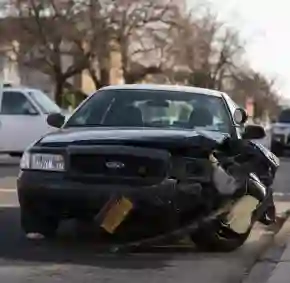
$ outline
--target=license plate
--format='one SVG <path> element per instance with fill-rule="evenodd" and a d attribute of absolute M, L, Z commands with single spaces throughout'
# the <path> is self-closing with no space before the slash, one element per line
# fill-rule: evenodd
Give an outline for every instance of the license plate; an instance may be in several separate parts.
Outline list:
<path fill-rule="evenodd" d="M 123 197 L 115 203 L 108 211 L 105 216 L 104 219 L 101 224 L 101 227 L 108 232 L 108 233 L 113 234 L 117 228 L 125 219 L 129 213 L 133 208 L 133 203 L 128 199 L 124 197 Z"/>

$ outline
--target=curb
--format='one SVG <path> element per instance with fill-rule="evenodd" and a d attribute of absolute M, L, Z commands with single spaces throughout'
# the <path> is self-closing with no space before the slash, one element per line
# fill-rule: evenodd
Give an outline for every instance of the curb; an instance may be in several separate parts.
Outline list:
<path fill-rule="evenodd" d="M 288 267 L 289 263 L 287 259 L 287 254 L 289 254 L 290 244 L 289 245 L 290 229 L 290 221 L 285 226 L 284 233 L 285 234 L 281 235 L 279 243 L 277 243 L 277 248 L 279 252 L 279 256 L 270 258 L 268 258 L 269 262 L 272 262 L 273 266 L 272 272 L 269 275 L 269 277 L 266 282 L 269 283 L 280 283 L 289 282 L 288 272 L 289 268 Z M 285 274 L 285 264 L 287 264 L 287 271 Z M 287 279 L 285 278 L 288 277 Z"/>
<path fill-rule="evenodd" d="M 285 250 L 290 234 L 290 219 L 289 221 L 290 214 L 290 210 L 287 210 L 279 216 L 279 220 L 277 226 L 272 228 L 273 234 L 269 238 L 265 245 L 263 250 L 258 256 L 253 264 L 249 269 L 246 275 L 239 283 L 270 283 L 269 280 Z M 277 281 L 271 281 L 272 283 Z"/>

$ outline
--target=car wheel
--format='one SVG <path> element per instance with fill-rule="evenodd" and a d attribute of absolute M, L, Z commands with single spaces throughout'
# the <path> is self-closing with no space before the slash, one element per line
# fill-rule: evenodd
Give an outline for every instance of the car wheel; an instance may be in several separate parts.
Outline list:
<path fill-rule="evenodd" d="M 271 143 L 271 147 L 270 148 L 271 152 L 275 154 L 275 155 L 279 157 L 279 156 L 283 156 L 283 146 L 279 144 L 273 143 Z"/>
<path fill-rule="evenodd" d="M 230 210 L 224 213 L 215 219 L 201 226 L 196 232 L 191 235 L 191 237 L 199 249 L 210 251 L 227 252 L 232 251 L 242 246 L 247 239 L 255 222 L 254 217 L 254 212 L 259 202 L 256 198 L 249 195 L 243 195 L 230 209 Z"/>
<path fill-rule="evenodd" d="M 16 157 L 21 158 L 23 154 L 22 152 L 11 152 L 13 153 L 9 153 L 10 157 Z"/>
<path fill-rule="evenodd" d="M 46 215 L 45 215 L 36 209 L 34 209 L 25 205 L 23 206 L 22 204 L 21 209 L 21 226 L 23 230 L 26 234 L 31 233 L 39 233 L 43 235 L 47 238 L 51 238 L 54 237 L 57 231 L 59 223 L 59 218 Z"/>

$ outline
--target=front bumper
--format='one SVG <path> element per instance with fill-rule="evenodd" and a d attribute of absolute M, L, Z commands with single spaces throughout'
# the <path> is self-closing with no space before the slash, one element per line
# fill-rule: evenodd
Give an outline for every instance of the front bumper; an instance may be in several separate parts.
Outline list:
<path fill-rule="evenodd" d="M 201 196 L 201 192 L 197 187 L 195 191 L 193 184 L 190 191 L 185 189 L 183 190 L 178 186 L 176 180 L 172 179 L 166 179 L 159 184 L 151 186 L 140 186 L 118 185 L 112 184 L 108 185 L 77 181 L 67 178 L 61 173 L 34 171 L 21 171 L 17 181 L 18 198 L 21 206 L 26 204 L 35 206 L 44 211 L 52 211 L 60 215 L 78 216 L 82 214 L 90 213 L 97 214 L 112 196 L 117 198 L 123 196 L 133 201 L 137 210 L 147 211 L 149 215 L 155 213 L 159 210 L 166 210 L 174 204 L 181 207 L 185 210 L 192 210 L 193 207 L 200 209 L 204 202 Z"/>

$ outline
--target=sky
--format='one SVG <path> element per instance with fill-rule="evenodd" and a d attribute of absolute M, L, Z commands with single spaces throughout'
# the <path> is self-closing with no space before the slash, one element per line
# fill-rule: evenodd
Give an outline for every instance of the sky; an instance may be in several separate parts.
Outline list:
<path fill-rule="evenodd" d="M 243 38 L 246 42 L 246 58 L 254 69 L 262 72 L 272 78 L 273 77 L 277 79 L 277 88 L 280 94 L 290 100 L 290 9 L 290 0 L 285 0 L 207 0 L 218 14 L 220 18 L 229 24 L 239 29 Z M 188 7 L 193 6 L 196 0 L 187 0 Z"/>

